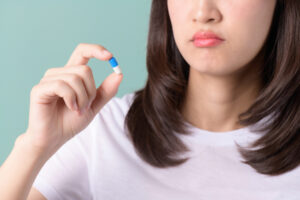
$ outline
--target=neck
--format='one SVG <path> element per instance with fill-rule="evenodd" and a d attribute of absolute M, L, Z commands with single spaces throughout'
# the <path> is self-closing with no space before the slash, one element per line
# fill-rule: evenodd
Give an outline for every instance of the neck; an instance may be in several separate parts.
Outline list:
<path fill-rule="evenodd" d="M 260 76 L 257 69 L 258 69 L 259 65 L 254 66 L 244 67 L 241 71 L 225 76 L 214 76 L 201 73 L 190 66 L 190 70 L 187 90 L 182 109 L 182 114 L 185 120 L 194 126 L 205 130 L 217 132 L 223 132 L 243 128 L 243 126 L 238 123 L 238 115 L 246 111 L 252 104 L 256 98 L 261 88 Z"/>

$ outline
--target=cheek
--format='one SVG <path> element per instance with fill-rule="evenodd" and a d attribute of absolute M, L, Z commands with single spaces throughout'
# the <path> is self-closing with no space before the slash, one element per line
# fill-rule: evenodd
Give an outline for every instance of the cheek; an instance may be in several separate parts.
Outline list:
<path fill-rule="evenodd" d="M 174 36 L 180 40 L 182 40 L 178 38 L 184 37 L 185 34 L 189 34 L 191 33 L 186 33 L 186 30 L 188 30 L 187 26 L 190 24 L 189 11 L 193 8 L 191 8 L 193 4 L 187 2 L 190 0 L 168 0 L 168 8 L 170 23 L 171 21 Z"/>
<path fill-rule="evenodd" d="M 245 42 L 249 43 L 249 45 L 253 44 L 259 45 L 267 36 L 271 23 L 273 15 L 273 7 L 270 0 L 249 0 L 249 3 L 235 3 L 235 6 L 232 11 L 228 13 L 227 21 L 226 22 L 228 26 L 228 30 L 234 37 L 230 38 L 235 42 L 235 38 L 240 39 L 244 39 Z M 243 1 L 238 0 L 241 2 Z"/>
<path fill-rule="evenodd" d="M 262 47 L 268 35 L 269 29 L 272 21 L 273 13 L 275 5 L 274 0 L 248 0 L 243 1 L 237 0 L 233 0 L 231 4 L 227 4 L 227 8 L 223 9 L 227 11 L 226 15 L 227 17 L 224 22 L 226 27 L 227 33 L 226 31 L 228 46 L 232 51 L 230 52 L 242 59 L 243 57 L 244 62 L 248 62 L 257 55 Z"/>

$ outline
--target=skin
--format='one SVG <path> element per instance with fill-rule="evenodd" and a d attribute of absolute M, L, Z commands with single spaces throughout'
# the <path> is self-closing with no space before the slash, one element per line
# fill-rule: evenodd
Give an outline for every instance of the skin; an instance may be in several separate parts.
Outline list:
<path fill-rule="evenodd" d="M 262 86 L 261 78 L 258 74 L 258 70 L 263 67 L 261 62 L 260 52 L 267 38 L 271 25 L 276 4 L 276 0 L 227 0 L 223 1 L 219 0 L 168 0 L 167 4 L 175 41 L 179 50 L 186 61 L 190 66 L 190 72 L 187 93 L 182 110 L 182 113 L 187 122 L 196 127 L 210 131 L 217 132 L 223 132 L 237 129 L 245 127 L 238 124 L 238 115 L 249 108 L 257 96 Z M 209 30 L 212 31 L 224 40 L 220 45 L 212 47 L 195 47 L 192 41 L 193 35 L 200 30 L 205 31 Z"/>
<path fill-rule="evenodd" d="M 263 45 L 269 31 L 276 2 L 276 0 L 168 0 L 168 7 L 176 43 L 182 55 L 190 65 L 190 74 L 186 99 L 182 112 L 187 121 L 200 128 L 213 131 L 225 131 L 240 128 L 237 124 L 237 115 L 249 107 L 255 98 L 262 83 L 257 74 L 257 70 L 261 67 L 259 59 L 254 59 Z M 91 69 L 87 64 L 89 59 L 94 58 L 106 61 L 113 57 L 110 52 L 105 53 L 105 48 L 99 45 L 85 44 L 80 44 L 73 52 L 67 64 L 63 67 L 49 69 L 39 83 L 31 89 L 29 123 L 26 132 L 17 138 L 13 150 L 0 169 L 0 189 L 0 195 L 2 199 L 45 199 L 40 193 L 31 187 L 37 175 L 47 160 L 67 141 L 86 127 L 103 106 L 115 95 L 124 75 L 110 74 L 97 89 Z M 196 48 L 191 41 L 193 34 L 201 29 L 206 30 L 211 29 L 225 40 L 221 45 L 211 48 Z"/>
<path fill-rule="evenodd" d="M 48 69 L 38 84 L 33 87 L 30 94 L 30 107 L 28 127 L 25 133 L 19 135 L 15 142 L 14 148 L 0 169 L 0 189 L 0 195 L 1 199 L 19 200 L 23 199 L 34 200 L 42 200 L 46 199 L 41 193 L 32 187 L 34 180 L 43 166 L 52 155 L 65 143 L 86 127 L 107 102 L 111 100 L 116 94 L 123 78 L 123 74 L 112 73 L 97 87 L 94 80 L 92 69 L 87 65 L 90 58 L 95 58 L 102 61 L 107 61 L 114 55 L 101 45 L 81 43 L 77 46 L 70 57 L 68 62 L 62 67 L 56 67 Z"/>

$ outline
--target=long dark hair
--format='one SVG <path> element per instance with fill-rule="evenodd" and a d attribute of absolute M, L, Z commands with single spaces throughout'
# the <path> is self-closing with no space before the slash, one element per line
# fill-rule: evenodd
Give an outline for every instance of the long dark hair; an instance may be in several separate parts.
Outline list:
<path fill-rule="evenodd" d="M 253 104 L 246 112 L 240 114 L 239 119 L 240 124 L 246 126 L 253 125 L 268 116 L 273 116 L 255 131 L 264 133 L 247 148 L 236 145 L 239 151 L 245 160 L 241 162 L 251 165 L 259 173 L 270 175 L 278 175 L 289 171 L 297 167 L 300 163 L 300 53 L 300 0 L 278 0 L 274 13 L 269 35 L 262 49 L 264 64 L 260 74 L 263 80 L 263 87 Z M 189 134 L 181 112 L 189 75 L 189 67 L 176 46 L 170 22 L 166 0 L 152 0 L 147 50 L 147 62 L 148 78 L 144 88 L 136 91 L 131 105 L 125 119 L 125 124 L 136 151 L 142 159 L 153 166 L 162 168 L 166 167 L 177 166 L 185 162 L 188 158 L 179 158 L 178 156 L 189 150 L 175 133 L 184 134 Z"/>

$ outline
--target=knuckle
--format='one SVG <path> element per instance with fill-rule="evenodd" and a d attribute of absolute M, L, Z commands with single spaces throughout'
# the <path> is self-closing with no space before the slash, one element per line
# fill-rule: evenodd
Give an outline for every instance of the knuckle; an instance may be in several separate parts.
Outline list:
<path fill-rule="evenodd" d="M 78 49 L 76 50 L 80 49 L 78 50 L 86 48 L 89 44 L 87 43 L 80 43 L 78 44 L 76 49 Z"/>
<path fill-rule="evenodd" d="M 85 75 L 89 75 L 93 72 L 92 71 L 90 67 L 86 65 L 82 65 L 81 68 L 83 74 Z"/>
<path fill-rule="evenodd" d="M 51 67 L 49 70 L 48 68 L 44 74 L 44 76 L 47 76 L 51 74 L 53 70 Z"/>
<path fill-rule="evenodd" d="M 81 48 L 81 47 L 85 46 L 85 43 L 79 43 L 77 46 L 77 48 Z"/>
<path fill-rule="evenodd" d="M 42 77 L 39 83 L 41 83 L 45 82 L 46 78 L 44 77 L 46 76 Z"/>
<path fill-rule="evenodd" d="M 58 80 L 54 82 L 54 87 L 57 88 L 61 88 L 65 86 L 65 85 L 64 81 L 60 80 Z"/>
<path fill-rule="evenodd" d="M 30 92 L 30 96 L 33 96 L 35 93 L 37 89 L 38 85 L 34 85 L 31 90 Z"/>
<path fill-rule="evenodd" d="M 70 81 L 73 83 L 77 83 L 81 81 L 81 78 L 77 75 L 73 74 L 75 75 L 71 75 Z"/>
<path fill-rule="evenodd" d="M 62 68 L 57 67 L 55 68 L 51 68 L 47 69 L 44 75 L 44 76 L 48 76 L 53 75 L 59 72 L 60 68 L 61 70 Z"/>

